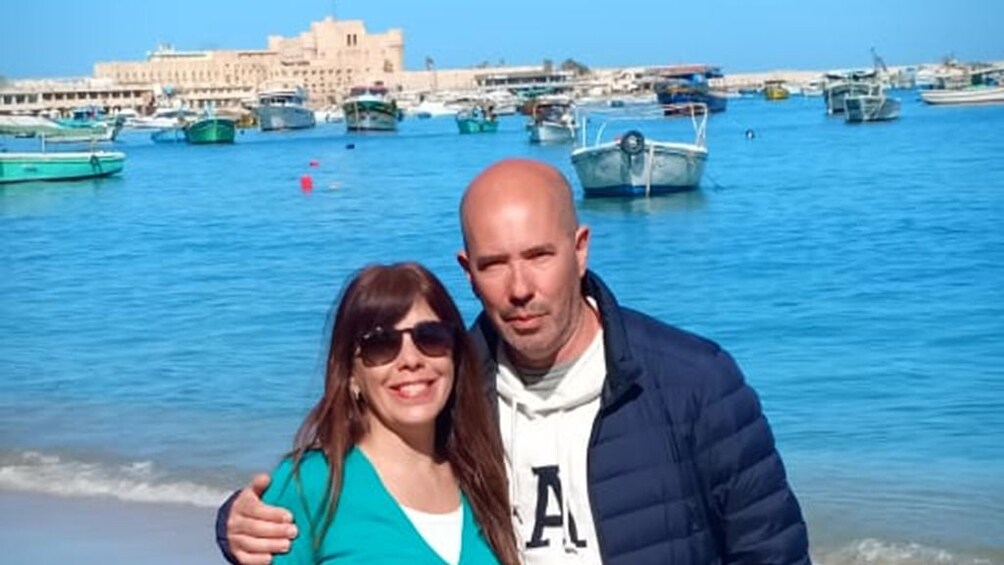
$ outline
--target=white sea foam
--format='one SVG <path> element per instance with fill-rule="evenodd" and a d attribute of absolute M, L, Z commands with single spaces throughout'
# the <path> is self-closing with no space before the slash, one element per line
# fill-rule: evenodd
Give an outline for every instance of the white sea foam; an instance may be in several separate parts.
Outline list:
<path fill-rule="evenodd" d="M 856 541 L 838 549 L 821 553 L 814 556 L 814 561 L 821 565 L 864 565 L 869 564 L 892 565 L 991 565 L 992 561 L 982 558 L 956 555 L 946 550 L 914 543 L 897 543 L 869 538 Z"/>
<path fill-rule="evenodd" d="M 184 480 L 173 480 L 157 470 L 151 461 L 139 461 L 121 464 L 94 463 L 68 459 L 55 455 L 29 451 L 4 457 L 0 465 L 0 488 L 65 496 L 105 496 L 136 502 L 187 504 L 205 507 L 214 507 L 219 505 L 229 493 L 224 490 Z"/>

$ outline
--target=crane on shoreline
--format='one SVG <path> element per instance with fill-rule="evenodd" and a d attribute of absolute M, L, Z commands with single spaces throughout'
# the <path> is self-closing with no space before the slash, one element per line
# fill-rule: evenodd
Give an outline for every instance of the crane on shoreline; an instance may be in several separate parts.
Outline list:
<path fill-rule="evenodd" d="M 889 72 L 888 68 L 885 62 L 881 56 L 876 51 L 875 47 L 871 47 L 871 53 L 873 60 L 873 66 L 876 72 L 881 72 L 884 74 L 888 74 Z"/>

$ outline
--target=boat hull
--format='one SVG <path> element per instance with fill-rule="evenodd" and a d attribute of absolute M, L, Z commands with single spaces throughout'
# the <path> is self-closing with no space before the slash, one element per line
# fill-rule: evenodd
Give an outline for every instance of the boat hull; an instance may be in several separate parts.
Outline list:
<path fill-rule="evenodd" d="M 65 127 L 59 131 L 46 133 L 46 143 L 89 143 L 112 142 L 115 140 L 122 128 L 122 125 L 118 123 L 111 125 L 100 123 L 89 126 L 81 126 Z"/>
<path fill-rule="evenodd" d="M 185 134 L 183 128 L 173 127 L 171 128 L 160 129 L 151 133 L 150 138 L 154 143 L 176 143 L 185 141 Z"/>
<path fill-rule="evenodd" d="M 824 89 L 824 98 L 827 114 L 835 114 L 844 112 L 844 101 L 847 96 L 865 96 L 872 95 L 876 87 L 873 83 L 865 82 L 840 82 L 830 85 Z"/>
<path fill-rule="evenodd" d="M 568 125 L 561 123 L 547 122 L 531 123 L 529 129 L 529 137 L 531 142 L 536 143 L 562 143 L 572 141 L 576 138 L 576 127 L 573 125 Z"/>
<path fill-rule="evenodd" d="M 53 181 L 76 180 L 109 176 L 121 172 L 124 167 L 125 154 L 118 152 L 53 152 L 51 153 L 0 153 L 0 184 L 35 181 Z"/>
<path fill-rule="evenodd" d="M 921 98 L 925 103 L 933 105 L 971 105 L 1004 103 L 1004 86 L 996 87 L 977 87 L 954 90 L 929 90 L 921 93 Z"/>
<path fill-rule="evenodd" d="M 486 133 L 493 133 L 498 131 L 498 120 L 472 119 L 457 118 L 457 123 L 458 129 L 461 134 Z"/>
<path fill-rule="evenodd" d="M 190 144 L 229 144 L 234 142 L 236 134 L 236 124 L 234 120 L 222 118 L 206 118 L 194 122 L 185 127 L 184 131 L 185 141 Z"/>
<path fill-rule="evenodd" d="M 289 105 L 285 106 L 270 106 L 266 105 L 255 109 L 261 131 L 270 131 L 304 129 L 316 127 L 316 118 L 314 112 L 305 107 Z"/>
<path fill-rule="evenodd" d="M 901 104 L 898 99 L 881 96 L 845 96 L 844 101 L 845 108 L 844 115 L 846 122 L 851 123 L 892 120 L 899 117 Z"/>
<path fill-rule="evenodd" d="M 346 125 L 348 131 L 396 131 L 399 119 L 398 112 L 395 104 L 381 101 L 350 101 L 343 105 L 344 114 Z"/>
<path fill-rule="evenodd" d="M 790 96 L 790 92 L 785 86 L 772 86 L 765 87 L 764 92 L 765 100 L 772 101 L 787 100 Z"/>
<path fill-rule="evenodd" d="M 692 111 L 702 111 L 706 108 L 708 113 L 716 113 L 726 111 L 728 99 L 725 95 L 702 88 L 685 86 L 674 86 L 665 88 L 657 92 L 658 103 L 663 107 L 665 116 L 682 115 L 691 115 Z"/>
<path fill-rule="evenodd" d="M 613 197 L 654 195 L 690 191 L 699 187 L 708 155 L 706 148 L 691 144 L 647 141 L 641 151 L 635 154 L 626 153 L 617 142 L 610 142 L 587 148 L 579 148 L 572 152 L 571 159 L 586 197 Z"/>

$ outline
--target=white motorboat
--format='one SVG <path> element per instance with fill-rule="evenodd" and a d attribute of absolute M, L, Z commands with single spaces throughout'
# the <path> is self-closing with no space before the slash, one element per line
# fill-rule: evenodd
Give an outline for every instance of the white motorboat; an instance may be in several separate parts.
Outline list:
<path fill-rule="evenodd" d="M 574 104 L 568 96 L 552 95 L 546 95 L 537 97 L 532 106 L 528 128 L 530 141 L 534 143 L 560 143 L 572 141 L 576 138 L 578 127 Z"/>
<path fill-rule="evenodd" d="M 302 87 L 275 89 L 261 91 L 258 96 L 258 105 L 255 110 L 261 131 L 269 131 L 313 128 L 316 124 L 315 113 L 306 106 L 308 95 Z"/>
<path fill-rule="evenodd" d="M 165 107 L 157 108 L 151 116 L 138 116 L 128 119 L 125 124 L 126 127 L 136 129 L 150 129 L 159 130 L 175 128 L 184 125 L 185 120 L 195 117 L 198 113 L 188 108 L 180 106 L 174 107 Z"/>
<path fill-rule="evenodd" d="M 869 70 L 870 71 L 855 71 L 842 73 L 838 72 L 832 72 L 825 75 L 826 80 L 823 89 L 823 96 L 826 107 L 826 113 L 830 115 L 844 112 L 844 98 L 848 96 L 854 96 L 869 95 L 873 93 L 873 89 L 877 86 L 877 72 Z"/>
<path fill-rule="evenodd" d="M 646 139 L 640 130 L 632 129 L 609 141 L 603 141 L 604 131 L 613 120 L 609 120 L 600 127 L 592 145 L 586 145 L 586 132 L 583 130 L 583 146 L 572 151 L 571 160 L 586 197 L 604 197 L 647 196 L 695 190 L 699 187 L 708 156 L 705 140 L 707 114 L 707 110 L 692 112 L 691 117 L 695 132 L 694 143 L 687 143 Z M 621 120 L 637 120 L 637 118 L 621 118 Z"/>
<path fill-rule="evenodd" d="M 925 103 L 933 105 L 968 105 L 985 104 L 1004 103 L 1004 86 L 972 86 L 959 89 L 929 90 L 921 92 L 921 98 Z"/>
<path fill-rule="evenodd" d="M 899 99 L 888 97 L 882 92 L 876 94 L 849 96 L 844 97 L 844 115 L 846 123 L 854 123 L 892 120 L 899 117 L 901 104 Z"/>

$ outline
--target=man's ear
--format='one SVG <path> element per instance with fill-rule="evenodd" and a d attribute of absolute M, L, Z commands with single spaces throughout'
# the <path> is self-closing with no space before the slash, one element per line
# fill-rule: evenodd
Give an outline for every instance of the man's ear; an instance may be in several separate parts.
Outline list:
<path fill-rule="evenodd" d="M 584 225 L 580 225 L 575 234 L 575 252 L 578 265 L 579 277 L 584 276 L 588 266 L 588 256 L 590 237 L 590 230 L 588 226 Z"/>
<path fill-rule="evenodd" d="M 459 265 L 463 269 L 471 287 L 472 292 L 476 297 L 480 299 L 480 295 L 478 292 L 473 280 L 470 261 L 465 249 L 462 249 L 457 252 L 456 258 Z"/>
<path fill-rule="evenodd" d="M 456 259 L 461 268 L 464 270 L 465 274 L 469 280 L 471 279 L 470 262 L 465 249 L 462 249 L 457 252 Z"/>

